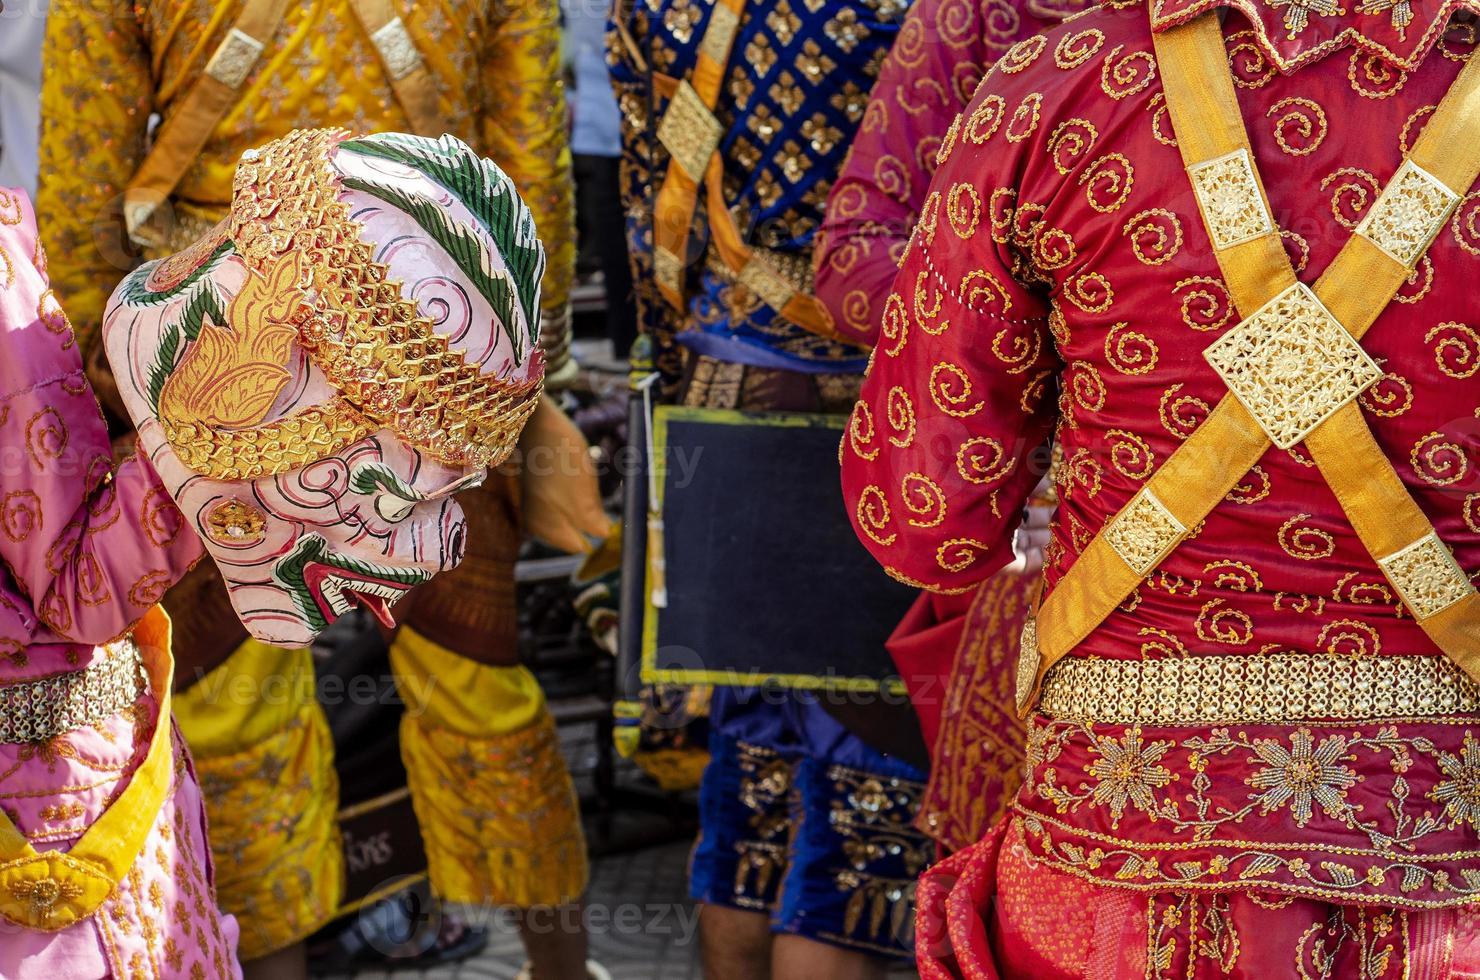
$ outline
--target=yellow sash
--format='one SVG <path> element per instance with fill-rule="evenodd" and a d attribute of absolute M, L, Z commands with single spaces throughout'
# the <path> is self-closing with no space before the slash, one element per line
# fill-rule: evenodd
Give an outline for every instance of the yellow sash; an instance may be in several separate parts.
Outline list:
<path fill-rule="evenodd" d="M 1480 598 L 1373 438 L 1355 398 L 1382 374 L 1357 343 L 1402 286 L 1480 170 L 1480 58 L 1466 65 L 1398 172 L 1312 291 L 1299 283 L 1271 216 L 1237 102 L 1216 13 L 1154 36 L 1172 125 L 1230 294 L 1245 319 L 1204 352 L 1231 392 L 1093 541 L 1043 604 L 1034 628 L 1025 633 L 1019 672 L 1018 710 L 1031 708 L 1047 670 L 1091 633 L 1212 510 L 1273 444 L 1284 448 L 1303 440 L 1361 540 L 1431 640 L 1470 675 L 1480 679 Z M 1296 377 L 1280 377 L 1279 364 L 1302 358 L 1309 368 Z"/>
<path fill-rule="evenodd" d="M 156 134 L 151 149 L 124 192 L 124 218 L 129 236 L 138 244 L 156 249 L 165 246 L 169 229 L 154 227 L 159 208 L 167 201 L 190 166 L 194 164 L 223 117 L 239 99 L 241 89 L 284 18 L 289 0 L 247 0 L 241 13 L 195 83 Z"/>
<path fill-rule="evenodd" d="M 158 706 L 154 729 L 144 760 L 134 771 L 126 787 L 69 850 L 38 852 L 11 821 L 0 811 L 0 917 L 27 929 L 58 931 L 92 915 L 112 893 L 140 855 L 172 784 L 171 696 L 173 665 L 170 653 L 170 623 L 163 610 L 156 606 L 135 626 L 132 635 L 140 650 Z"/>
<path fill-rule="evenodd" d="M 397 100 L 418 135 L 437 138 L 451 131 L 441 111 L 437 89 L 430 73 L 405 24 L 389 0 L 350 0 L 350 6 L 374 45 Z"/>

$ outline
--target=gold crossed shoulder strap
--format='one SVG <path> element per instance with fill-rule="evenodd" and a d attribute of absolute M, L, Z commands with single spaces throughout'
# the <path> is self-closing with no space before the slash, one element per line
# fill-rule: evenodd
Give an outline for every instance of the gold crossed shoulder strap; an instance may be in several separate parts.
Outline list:
<path fill-rule="evenodd" d="M 124 192 L 123 214 L 128 235 L 138 244 L 148 247 L 162 247 L 167 233 L 150 224 L 176 188 L 186 171 L 193 165 L 226 113 L 237 103 L 241 89 L 284 19 L 289 0 L 247 0 L 238 18 L 207 63 L 203 73 L 155 135 L 151 149 Z"/>
<path fill-rule="evenodd" d="M 1400 289 L 1480 172 L 1480 56 L 1471 58 L 1393 178 L 1313 289 L 1298 281 L 1273 220 L 1238 106 L 1216 13 L 1155 35 L 1156 54 L 1178 144 L 1223 276 L 1243 320 L 1203 352 L 1230 390 L 1200 426 L 1107 524 L 1052 591 L 1024 636 L 1018 694 L 1020 713 L 1034 705 L 1046 671 L 1086 638 L 1224 498 L 1272 445 L 1285 449 L 1303 441 L 1354 529 L 1416 620 L 1441 650 L 1472 677 L 1480 678 L 1480 597 L 1374 438 L 1355 399 L 1383 374 L 1358 342 Z"/>
<path fill-rule="evenodd" d="M 157 248 L 165 246 L 168 230 L 155 227 L 160 206 L 167 201 L 230 109 L 239 102 L 242 89 L 281 25 L 289 5 L 288 0 L 247 0 L 243 10 L 207 63 L 203 73 L 160 128 L 147 155 L 124 192 L 124 219 L 129 237 L 141 246 Z M 350 5 L 372 43 L 398 102 L 418 134 L 437 138 L 448 131 L 431 75 L 407 28 L 388 0 L 350 0 Z"/>
<path fill-rule="evenodd" d="M 654 275 L 665 301 L 680 311 L 687 310 L 684 286 L 690 232 L 702 185 L 707 184 L 706 205 L 709 225 L 720 259 L 735 275 L 738 282 L 779 314 L 810 332 L 831 339 L 842 339 L 826 309 L 816 298 L 798 290 L 783 273 L 747 246 L 723 195 L 723 160 L 718 151 L 724 130 L 714 114 L 745 6 L 745 0 L 715 0 L 690 79 L 679 80 L 658 127 L 657 136 L 671 158 L 654 206 Z"/>

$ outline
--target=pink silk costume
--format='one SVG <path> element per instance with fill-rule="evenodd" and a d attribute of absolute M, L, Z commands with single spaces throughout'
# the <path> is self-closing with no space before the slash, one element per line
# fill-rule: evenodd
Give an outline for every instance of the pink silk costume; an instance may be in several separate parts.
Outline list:
<path fill-rule="evenodd" d="M 31 205 L 21 191 L 0 189 L 0 328 L 5 334 L 0 364 L 0 451 L 6 464 L 0 487 L 0 687 L 86 669 L 104 657 L 103 646 L 125 634 L 204 552 L 147 462 L 136 458 L 114 466 L 105 424 L 85 375 L 70 325 L 49 286 Z M 138 859 L 94 915 L 57 931 L 40 931 L 0 920 L 0 976 L 10 980 L 91 980 L 104 977 L 237 977 L 235 923 L 216 909 L 200 794 L 183 741 L 172 738 L 172 783 Z M 38 851 L 68 850 L 130 782 L 160 716 L 155 698 L 146 692 L 133 705 L 95 726 L 81 727 L 47 741 L 0 745 L 0 808 Z M 0 865 L 0 887 L 18 891 L 26 883 L 7 880 Z"/>
<path fill-rule="evenodd" d="M 863 542 L 900 578 L 945 591 L 975 588 L 1010 559 L 1009 528 L 1041 472 L 1032 456 L 1052 434 L 1065 456 L 1045 586 L 1050 592 L 1095 534 L 1227 392 L 1200 352 L 1237 321 L 1177 149 L 1152 48 L 1151 24 L 1175 25 L 1218 6 L 1238 99 L 1278 225 L 1301 281 L 1312 284 L 1355 228 L 1476 46 L 1472 4 L 1331 6 L 1240 0 L 1161 0 L 1153 7 L 1100 8 L 1015 47 L 993 70 L 941 145 L 940 163 L 882 321 L 882 335 L 843 453 L 844 496 Z M 1474 975 L 1478 928 L 1467 908 L 1480 884 L 1480 718 L 1464 711 L 1439 716 L 1214 726 L 1077 722 L 1030 714 L 1027 772 L 1012 815 L 981 842 L 928 874 L 920 889 L 920 963 L 925 977 L 1437 977 Z M 1402 607 L 1303 449 L 1271 450 L 1201 525 L 1071 655 L 1123 662 L 1287 653 L 1337 658 L 1438 657 L 1438 650 Z M 1362 342 L 1385 375 L 1358 399 L 1379 444 L 1472 581 L 1480 568 L 1479 337 L 1472 322 L 1480 248 L 1480 192 L 1469 188 L 1412 277 Z M 1291 690 L 1241 687 L 1243 699 L 1279 699 Z"/>
<path fill-rule="evenodd" d="M 878 339 L 880 318 L 901 257 L 926 197 L 941 140 L 992 64 L 1017 42 L 1033 36 L 1083 9 L 1088 1 L 915 0 L 885 61 L 843 169 L 831 192 L 816 252 L 816 293 L 843 331 L 871 347 Z M 1005 813 L 1019 784 L 1025 734 L 1013 711 L 1013 680 L 1019 636 L 1036 584 L 1033 578 L 1004 572 L 970 595 L 923 593 L 889 641 L 890 654 L 910 690 L 931 754 L 931 776 L 916 824 L 951 851 L 971 845 Z"/>

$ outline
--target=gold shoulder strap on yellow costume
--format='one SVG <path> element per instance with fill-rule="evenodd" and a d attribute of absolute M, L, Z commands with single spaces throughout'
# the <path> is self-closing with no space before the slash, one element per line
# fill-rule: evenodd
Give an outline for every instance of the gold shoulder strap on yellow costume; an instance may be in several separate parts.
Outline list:
<path fill-rule="evenodd" d="M 247 0 L 240 16 L 211 57 L 198 81 L 181 99 L 169 119 L 160 126 L 149 153 L 124 192 L 124 218 L 129 237 L 142 246 L 158 247 L 164 244 L 164 235 L 148 227 L 160 206 L 166 202 L 187 170 L 194 164 L 225 114 L 238 102 L 241 89 L 283 20 L 289 0 Z"/>
<path fill-rule="evenodd" d="M 438 93 L 429 69 L 403 21 L 389 0 L 350 0 L 350 5 L 373 44 L 398 102 L 418 135 L 434 138 L 447 134 L 450 130 L 440 108 Z"/>
<path fill-rule="evenodd" d="M 132 636 L 139 648 L 157 705 L 154 730 L 145 756 L 122 791 L 68 851 L 37 851 L 4 813 L 0 811 L 0 918 L 26 928 L 56 932 L 94 914 L 132 867 L 142 851 L 173 782 L 171 694 L 173 667 L 168 616 L 155 606 L 134 629 Z"/>
<path fill-rule="evenodd" d="M 723 199 L 723 161 L 717 150 L 724 130 L 714 115 L 746 0 L 716 0 L 690 78 L 678 81 L 657 130 L 657 137 L 670 154 L 670 161 L 654 207 L 654 275 L 663 296 L 676 310 L 685 311 L 684 283 L 689 234 L 698 202 L 701 184 L 707 184 L 707 216 L 721 261 L 736 275 L 736 280 L 782 316 L 810 332 L 832 339 L 841 338 L 824 306 L 812 296 L 797 289 L 779 270 L 744 244 L 743 237 Z"/>
<path fill-rule="evenodd" d="M 1297 280 L 1270 212 L 1235 96 L 1216 13 L 1154 36 L 1158 62 L 1178 144 L 1223 275 L 1243 320 L 1206 349 L 1203 354 L 1231 390 L 1206 420 L 1088 546 L 1041 607 L 1036 625 L 1025 633 L 1019 675 L 1018 710 L 1031 708 L 1046 671 L 1085 638 L 1212 510 L 1272 444 L 1286 449 L 1303 440 L 1360 538 L 1400 597 L 1438 647 L 1472 676 L 1480 677 L 1480 597 L 1413 498 L 1374 438 L 1355 398 L 1383 375 L 1358 342 L 1408 278 L 1480 170 L 1480 58 L 1470 59 L 1403 164 L 1313 290 Z"/>

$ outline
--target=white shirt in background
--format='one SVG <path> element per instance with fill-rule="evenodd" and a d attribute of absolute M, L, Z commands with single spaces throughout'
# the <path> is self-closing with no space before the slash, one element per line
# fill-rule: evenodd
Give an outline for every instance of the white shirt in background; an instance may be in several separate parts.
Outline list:
<path fill-rule="evenodd" d="M 0 186 L 21 186 L 34 197 L 38 167 L 39 141 L 39 101 L 42 39 L 49 0 L 4 0 L 4 8 L 0 10 L 0 152 Z"/>

